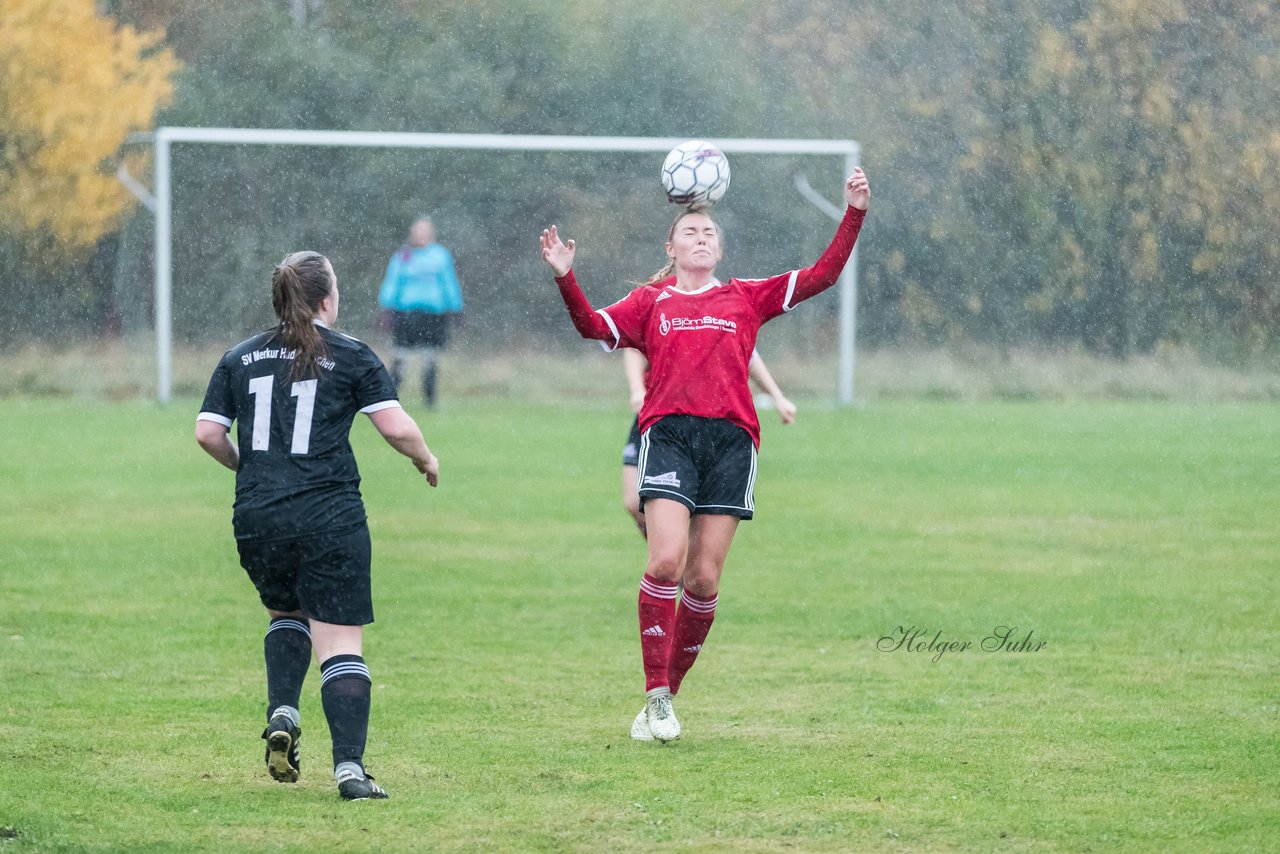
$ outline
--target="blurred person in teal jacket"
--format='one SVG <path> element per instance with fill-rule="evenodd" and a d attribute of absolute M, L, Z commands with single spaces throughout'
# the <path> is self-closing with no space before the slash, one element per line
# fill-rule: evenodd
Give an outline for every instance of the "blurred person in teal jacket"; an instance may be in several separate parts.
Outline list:
<path fill-rule="evenodd" d="M 437 363 L 440 352 L 448 342 L 450 327 L 463 310 L 463 300 L 453 258 L 448 249 L 436 242 L 434 226 L 430 218 L 422 216 L 411 225 L 407 244 L 394 253 L 390 260 L 379 294 L 379 305 L 389 318 L 394 347 L 390 368 L 397 387 L 401 384 L 405 362 L 418 355 L 422 361 L 422 390 L 424 401 L 429 408 L 435 406 L 437 386 Z"/>

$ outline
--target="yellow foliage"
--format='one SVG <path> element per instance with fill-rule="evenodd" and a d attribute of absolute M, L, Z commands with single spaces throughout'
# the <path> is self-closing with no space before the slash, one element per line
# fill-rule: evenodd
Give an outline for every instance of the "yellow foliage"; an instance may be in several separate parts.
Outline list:
<path fill-rule="evenodd" d="M 1037 291 L 1030 293 L 1025 297 L 1023 302 L 1025 310 L 1034 315 L 1043 315 L 1051 312 L 1056 302 L 1055 292 L 1052 286 L 1047 286 Z"/>
<path fill-rule="evenodd" d="M 900 309 L 909 328 L 916 334 L 926 334 L 930 331 L 940 328 L 943 322 L 943 313 L 929 294 L 916 281 L 909 281 L 905 284 L 900 301 Z"/>
<path fill-rule="evenodd" d="M 163 32 L 140 32 L 96 15 L 94 0 L 4 0 L 0 8 L 0 224 L 13 235 L 26 239 L 51 238 L 56 252 L 74 256 L 116 226 L 133 201 L 114 176 L 115 158 L 128 133 L 151 128 L 157 109 L 170 101 L 173 90 L 171 79 L 180 66 L 171 51 L 160 47 Z"/>

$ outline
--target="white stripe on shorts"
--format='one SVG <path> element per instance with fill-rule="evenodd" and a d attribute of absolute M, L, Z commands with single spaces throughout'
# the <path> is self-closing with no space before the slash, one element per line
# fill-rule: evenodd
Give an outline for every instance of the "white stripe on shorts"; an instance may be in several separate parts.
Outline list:
<path fill-rule="evenodd" d="M 637 482 L 637 489 L 642 484 L 644 468 L 646 463 L 650 444 L 649 436 L 652 426 L 641 433 L 640 447 L 637 458 L 638 475 Z"/>

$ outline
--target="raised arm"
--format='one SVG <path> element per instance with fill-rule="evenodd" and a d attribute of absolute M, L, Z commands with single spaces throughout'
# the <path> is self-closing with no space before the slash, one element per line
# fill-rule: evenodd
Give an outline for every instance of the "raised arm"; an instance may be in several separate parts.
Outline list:
<path fill-rule="evenodd" d="M 796 273 L 794 291 L 787 303 L 790 307 L 821 292 L 835 283 L 849 259 L 861 228 L 870 198 L 869 181 L 861 168 L 856 168 L 844 183 L 844 195 L 848 207 L 831 243 L 814 265 Z"/>
<path fill-rule="evenodd" d="M 542 232 L 540 239 L 541 256 L 551 269 L 574 326 L 584 338 L 606 341 L 616 341 L 616 335 L 605 320 L 592 308 L 578 284 L 572 270 L 576 246 L 572 238 L 565 244 L 558 235 L 557 229 L 554 225 Z"/>
<path fill-rule="evenodd" d="M 403 455 L 410 458 L 417 470 L 423 475 L 430 486 L 434 487 L 438 486 L 439 462 L 427 446 L 420 429 L 414 420 L 399 405 L 367 413 L 375 428 L 390 445 Z"/>

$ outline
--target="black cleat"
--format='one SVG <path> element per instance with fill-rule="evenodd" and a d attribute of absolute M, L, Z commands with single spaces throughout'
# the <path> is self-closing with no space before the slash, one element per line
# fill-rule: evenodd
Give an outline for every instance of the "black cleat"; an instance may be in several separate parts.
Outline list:
<path fill-rule="evenodd" d="M 339 793 L 344 800 L 388 799 L 388 793 L 375 783 L 373 777 L 367 774 L 343 768 L 336 776 Z"/>
<path fill-rule="evenodd" d="M 282 714 L 272 718 L 261 737 L 267 741 L 266 754 L 266 763 L 268 771 L 273 779 L 280 782 L 292 783 L 298 781 L 300 765 L 298 753 L 301 731 L 287 715 Z"/>

